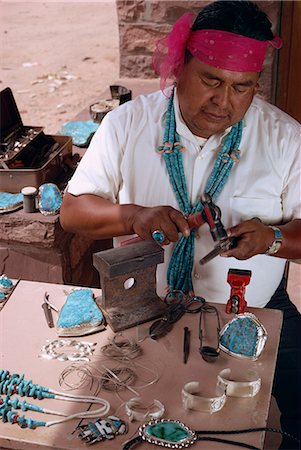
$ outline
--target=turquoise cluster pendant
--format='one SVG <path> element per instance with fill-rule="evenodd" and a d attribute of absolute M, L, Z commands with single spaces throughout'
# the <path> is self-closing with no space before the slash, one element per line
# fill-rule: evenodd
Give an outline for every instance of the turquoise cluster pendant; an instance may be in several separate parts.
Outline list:
<path fill-rule="evenodd" d="M 139 429 L 139 434 L 143 440 L 155 445 L 167 448 L 177 449 L 186 448 L 191 445 L 196 441 L 197 437 L 194 431 L 190 430 L 186 425 L 181 422 L 176 420 L 165 419 L 153 420 L 143 425 Z"/>
<path fill-rule="evenodd" d="M 39 188 L 39 208 L 40 212 L 44 215 L 53 215 L 58 214 L 62 203 L 62 198 L 63 198 L 62 194 L 57 185 L 53 183 L 44 183 Z"/>
<path fill-rule="evenodd" d="M 222 328 L 220 332 L 219 347 L 224 351 L 234 357 L 254 360 L 257 360 L 261 354 L 265 346 L 267 339 L 267 332 L 264 327 L 258 319 L 253 313 L 246 312 L 242 314 L 237 315 Z"/>

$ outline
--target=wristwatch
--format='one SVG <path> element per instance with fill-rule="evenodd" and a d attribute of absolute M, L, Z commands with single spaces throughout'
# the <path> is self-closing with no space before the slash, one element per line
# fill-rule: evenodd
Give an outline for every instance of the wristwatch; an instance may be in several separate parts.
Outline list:
<path fill-rule="evenodd" d="M 277 253 L 279 250 L 282 244 L 282 233 L 280 229 L 279 228 L 274 226 L 270 226 L 274 231 L 274 240 L 265 253 L 265 254 L 269 255 L 273 255 Z"/>

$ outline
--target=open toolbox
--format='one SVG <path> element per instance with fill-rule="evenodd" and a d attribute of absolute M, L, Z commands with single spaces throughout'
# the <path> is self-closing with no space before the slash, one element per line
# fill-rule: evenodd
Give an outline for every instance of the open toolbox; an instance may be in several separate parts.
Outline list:
<path fill-rule="evenodd" d="M 64 159 L 71 158 L 72 150 L 72 138 L 68 136 L 44 134 L 43 127 L 31 126 L 24 126 L 12 92 L 9 87 L 0 92 L 1 118 L 0 137 L 1 135 L 0 162 L 0 191 L 15 193 L 19 192 L 24 186 L 33 186 L 37 188 L 43 183 L 48 182 L 53 182 L 60 174 L 64 169 Z"/>

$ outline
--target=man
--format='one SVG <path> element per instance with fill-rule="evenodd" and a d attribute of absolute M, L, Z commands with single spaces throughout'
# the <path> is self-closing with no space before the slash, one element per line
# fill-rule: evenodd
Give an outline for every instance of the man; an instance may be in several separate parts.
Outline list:
<path fill-rule="evenodd" d="M 247 1 L 217 1 L 204 8 L 193 23 L 189 13 L 180 18 L 167 38 L 159 42 L 154 57 L 154 64 L 160 75 L 162 90 L 171 77 L 177 85 L 125 104 L 106 116 L 69 184 L 61 210 L 61 224 L 67 231 L 83 233 L 93 239 L 117 237 L 116 242 L 125 239 L 125 235 L 137 234 L 142 239 L 161 237 L 165 248 L 165 263 L 158 266 L 157 277 L 158 294 L 164 296 L 167 287 L 191 291 L 211 302 L 225 303 L 229 297 L 229 286 L 226 281 L 229 268 L 252 270 L 252 277 L 247 292 L 248 306 L 278 308 L 284 310 L 284 321 L 274 391 L 282 416 L 282 429 L 296 436 L 300 431 L 300 315 L 287 296 L 282 279 L 286 259 L 301 259 L 300 164 L 301 132 L 299 124 L 283 112 L 255 96 L 266 50 L 269 44 L 279 48 L 282 40 L 273 37 L 269 18 L 254 4 Z M 201 266 L 198 261 L 212 249 L 213 243 L 207 224 L 190 231 L 188 216 L 201 210 L 200 196 L 207 191 L 221 209 L 223 222 L 230 236 L 238 238 L 237 246 Z M 282 448 L 298 448 L 295 441 L 283 439 Z"/>

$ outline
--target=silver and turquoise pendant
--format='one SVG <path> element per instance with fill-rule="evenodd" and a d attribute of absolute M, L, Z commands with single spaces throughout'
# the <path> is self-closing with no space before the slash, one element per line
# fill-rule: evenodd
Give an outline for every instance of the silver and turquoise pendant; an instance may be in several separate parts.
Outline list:
<path fill-rule="evenodd" d="M 224 325 L 220 332 L 219 347 L 225 352 L 235 357 L 243 359 L 249 359 L 255 361 L 258 359 L 264 349 L 268 336 L 266 330 L 257 317 L 252 313 L 246 312 L 241 314 L 237 314 L 234 318 Z"/>
<path fill-rule="evenodd" d="M 139 429 L 139 434 L 143 440 L 155 445 L 168 448 L 178 449 L 185 448 L 191 445 L 196 441 L 197 437 L 194 431 L 190 430 L 186 425 L 181 422 L 176 420 L 164 419 L 157 419 L 142 425 Z"/>
<path fill-rule="evenodd" d="M 14 194 L 6 192 L 0 192 L 0 214 L 2 213 L 6 213 L 14 211 L 22 207 L 23 205 L 23 194 L 20 193 Z"/>
<path fill-rule="evenodd" d="M 4 274 L 3 273 L 0 277 L 0 293 L 2 292 L 5 294 L 7 294 L 12 291 L 14 286 L 12 280 L 9 278 Z"/>
<path fill-rule="evenodd" d="M 39 188 L 39 208 L 40 212 L 44 215 L 53 215 L 58 214 L 62 203 L 62 194 L 57 185 L 53 183 L 44 183 Z"/>

